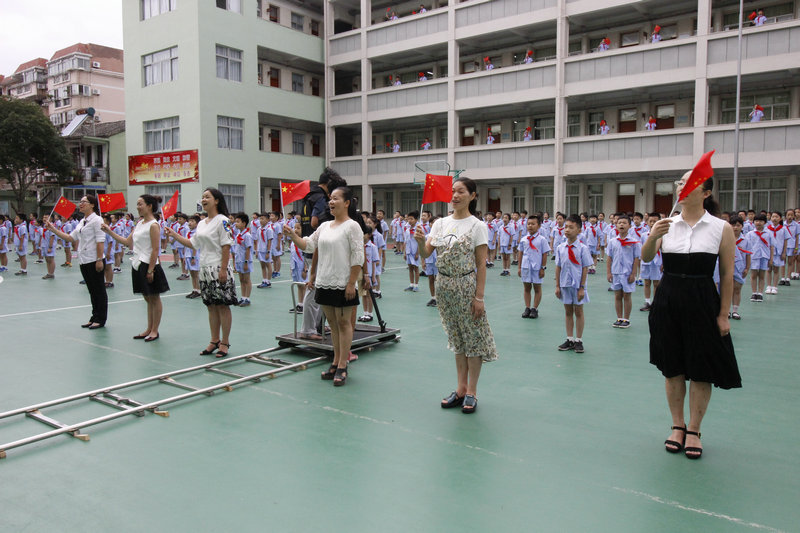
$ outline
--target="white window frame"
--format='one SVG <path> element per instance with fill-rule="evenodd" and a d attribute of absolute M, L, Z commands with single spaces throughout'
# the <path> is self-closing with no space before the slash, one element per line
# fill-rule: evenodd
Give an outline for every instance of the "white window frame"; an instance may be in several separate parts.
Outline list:
<path fill-rule="evenodd" d="M 178 46 L 172 47 L 148 54 L 142 56 L 142 72 L 143 76 L 142 81 L 144 87 L 177 80 L 178 78 Z"/>
<path fill-rule="evenodd" d="M 145 185 L 145 194 L 147 194 L 161 198 L 160 206 L 162 205 L 170 199 L 177 190 L 178 194 L 176 209 L 176 212 L 182 212 L 181 201 L 182 196 L 180 184 L 162 184 L 160 185 Z"/>
<path fill-rule="evenodd" d="M 140 20 L 146 20 L 155 16 L 177 10 L 177 0 L 140 0 Z"/>
<path fill-rule="evenodd" d="M 222 193 L 230 214 L 241 212 L 244 212 L 245 207 L 246 185 L 240 184 L 224 184 L 220 183 L 218 187 L 220 192 Z"/>
<path fill-rule="evenodd" d="M 218 78 L 236 82 L 242 82 L 242 73 L 243 51 L 218 44 L 216 46 L 216 77 Z"/>
<path fill-rule="evenodd" d="M 218 148 L 222 149 L 237 150 L 243 150 L 243 135 L 244 119 L 231 117 L 217 115 L 217 128 Z"/>
<path fill-rule="evenodd" d="M 216 5 L 218 8 L 227 10 L 232 12 L 241 13 L 241 0 L 217 0 Z M 223 5 L 219 4 L 225 4 Z"/>
<path fill-rule="evenodd" d="M 180 129 L 179 116 L 171 117 L 146 121 L 143 124 L 144 138 L 144 150 L 146 153 L 180 149 Z"/>
<path fill-rule="evenodd" d="M 292 132 L 292 155 L 305 155 L 305 148 L 306 136 L 304 133 Z"/>

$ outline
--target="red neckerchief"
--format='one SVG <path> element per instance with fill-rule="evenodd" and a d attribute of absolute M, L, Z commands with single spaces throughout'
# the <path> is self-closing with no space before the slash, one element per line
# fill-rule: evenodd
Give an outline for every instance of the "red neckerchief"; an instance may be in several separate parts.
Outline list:
<path fill-rule="evenodd" d="M 737 248 L 738 248 L 740 252 L 747 254 L 752 254 L 752 252 L 744 249 L 738 245 L 745 239 L 743 238 L 739 238 L 736 242 Z"/>
<path fill-rule="evenodd" d="M 767 229 L 773 233 L 773 237 L 777 242 L 777 232 L 783 229 L 783 224 L 779 224 L 777 227 L 773 227 L 771 224 L 765 229 Z"/>
<path fill-rule="evenodd" d="M 588 226 L 592 229 L 593 235 L 594 236 L 596 237 L 596 230 L 595 226 L 590 226 L 592 225 Z"/>
<path fill-rule="evenodd" d="M 638 237 L 641 237 L 641 230 L 644 228 L 637 228 L 635 225 L 633 228 Z"/>
<path fill-rule="evenodd" d="M 300 257 L 301 261 L 303 258 L 302 254 L 299 248 L 300 247 L 295 246 L 295 251 L 299 259 Z"/>
<path fill-rule="evenodd" d="M 236 238 L 237 240 L 237 244 L 241 245 L 242 244 L 244 239 L 243 238 L 244 234 L 249 233 L 249 228 L 247 228 L 239 233 Z"/>
<path fill-rule="evenodd" d="M 536 236 L 530 236 L 530 234 L 527 238 L 530 248 L 535 251 L 538 251 L 538 249 L 534 246 L 533 241 L 534 240 Z"/>
<path fill-rule="evenodd" d="M 506 228 L 508 227 L 504 225 L 503 228 L 502 228 L 505 233 L 510 237 L 511 235 Z"/>
<path fill-rule="evenodd" d="M 620 243 L 623 247 L 628 246 L 635 244 L 640 241 L 622 239 L 618 239 Z"/>
<path fill-rule="evenodd" d="M 15 226 L 14 226 L 13 230 L 15 235 L 17 238 L 18 239 L 20 239 L 19 230 L 19 225 Z"/>
<path fill-rule="evenodd" d="M 265 242 L 266 244 L 265 232 L 266 226 L 262 226 L 260 229 L 261 240 Z"/>
<path fill-rule="evenodd" d="M 756 230 L 754 232 L 762 242 L 764 245 L 769 246 L 768 242 L 762 236 L 764 232 L 760 232 Z"/>
<path fill-rule="evenodd" d="M 563 236 L 563 232 L 564 228 L 563 226 L 561 227 L 556 226 L 556 230 L 558 231 L 559 235 L 559 236 Z"/>
<path fill-rule="evenodd" d="M 580 265 L 580 264 L 575 255 L 572 248 L 576 245 L 568 244 L 567 246 L 569 258 L 572 263 L 576 265 Z"/>

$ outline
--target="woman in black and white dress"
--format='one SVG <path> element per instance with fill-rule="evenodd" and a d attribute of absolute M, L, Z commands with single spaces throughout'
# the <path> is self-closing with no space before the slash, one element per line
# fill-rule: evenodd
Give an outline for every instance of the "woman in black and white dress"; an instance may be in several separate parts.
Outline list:
<path fill-rule="evenodd" d="M 132 232 L 126 237 L 121 236 L 112 231 L 108 225 L 104 224 L 100 228 L 117 242 L 132 250 L 132 277 L 133 293 L 142 295 L 147 305 L 147 326 L 145 330 L 132 338 L 136 339 L 142 339 L 146 342 L 152 342 L 159 338 L 159 328 L 162 315 L 162 305 L 160 294 L 169 290 L 169 286 L 166 277 L 158 259 L 160 247 L 160 227 L 154 215 L 158 212 L 158 199 L 152 195 L 144 194 L 138 198 L 136 206 L 140 218 Z"/>
<path fill-rule="evenodd" d="M 642 261 L 651 261 L 658 251 L 662 251 L 664 275 L 656 292 L 649 317 L 650 335 L 650 362 L 664 374 L 667 399 L 672 418 L 672 433 L 665 443 L 666 450 L 671 453 L 683 451 L 690 460 L 700 458 L 703 450 L 700 441 L 700 426 L 710 399 L 712 385 L 724 389 L 741 388 L 741 380 L 731 339 L 728 315 L 733 289 L 733 275 L 735 239 L 731 226 L 716 216 L 720 208 L 711 195 L 714 181 L 710 178 L 694 190 L 681 202 L 682 212 L 674 217 L 658 221 L 654 226 L 642 250 Z M 685 423 L 684 406 L 687 379 L 689 382 L 689 423 Z M 713 278 L 717 258 L 719 262 L 720 285 L 718 294 Z M 676 184 L 679 195 L 691 172 L 687 172 Z"/>

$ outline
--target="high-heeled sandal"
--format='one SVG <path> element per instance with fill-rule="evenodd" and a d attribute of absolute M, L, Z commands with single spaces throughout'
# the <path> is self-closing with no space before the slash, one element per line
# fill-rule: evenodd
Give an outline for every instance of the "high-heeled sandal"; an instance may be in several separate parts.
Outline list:
<path fill-rule="evenodd" d="M 223 352 L 221 348 L 220 347 L 215 357 L 218 358 L 222 358 L 227 356 L 228 355 L 228 351 L 227 349 Z M 218 346 L 225 346 L 229 349 L 231 345 L 229 344 L 220 342 Z"/>
<path fill-rule="evenodd" d="M 324 372 L 321 373 L 321 379 L 324 380 L 332 380 L 334 379 L 337 368 L 337 366 L 332 364 L 329 368 L 329 369 Z"/>
<path fill-rule="evenodd" d="M 685 454 L 687 458 L 692 459 L 698 459 L 702 456 L 703 450 L 702 448 L 694 447 L 685 447 Z M 700 432 L 696 432 L 687 430 L 685 435 L 690 435 L 697 436 L 699 440 L 701 436 Z"/>
<path fill-rule="evenodd" d="M 684 435 L 683 442 L 679 442 L 667 439 L 664 443 L 665 445 L 665 450 L 670 453 L 679 453 L 683 448 L 685 441 L 686 437 L 686 433 L 687 427 L 673 426 L 670 429 L 675 430 L 683 431 Z"/>
<path fill-rule="evenodd" d="M 214 353 L 219 347 L 220 343 L 220 341 L 210 341 L 208 346 L 213 346 L 212 350 L 205 349 L 199 353 L 201 354 L 199 355 L 210 355 Z"/>
<path fill-rule="evenodd" d="M 453 408 L 462 406 L 464 401 L 464 396 L 458 396 L 456 391 L 453 391 L 448 397 L 444 398 L 441 402 L 441 407 L 445 409 Z"/>
<path fill-rule="evenodd" d="M 345 368 L 337 368 L 333 380 L 333 385 L 338 387 L 339 386 L 344 386 L 346 381 L 348 370 L 346 366 Z"/>

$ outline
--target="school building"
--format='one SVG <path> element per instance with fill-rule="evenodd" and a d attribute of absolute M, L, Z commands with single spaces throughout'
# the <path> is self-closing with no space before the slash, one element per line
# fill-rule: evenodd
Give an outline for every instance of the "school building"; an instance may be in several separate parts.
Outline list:
<path fill-rule="evenodd" d="M 361 185 L 365 204 L 388 211 L 419 209 L 421 189 L 412 185 L 416 163 L 425 162 L 434 169 L 444 162 L 479 182 L 479 210 L 577 211 L 668 211 L 673 203 L 673 182 L 705 152 L 715 148 L 716 193 L 724 209 L 732 209 L 739 8 L 737 0 L 496 0 L 387 2 L 382 0 L 336 0 L 325 2 L 325 145 L 327 161 L 352 183 Z M 770 0 L 762 2 L 745 1 L 741 71 L 741 121 L 737 208 L 782 209 L 799 205 L 800 133 L 800 0 Z M 748 116 L 757 103 L 764 111 L 763 121 L 750 124 Z M 762 8 L 767 21 L 757 27 L 749 14 Z M 659 25 L 660 43 L 651 37 Z M 599 135 L 603 120 L 610 131 Z M 655 131 L 645 129 L 652 116 Z M 487 146 L 490 131 L 496 142 Z M 422 150 L 426 138 L 433 147 Z"/>
<path fill-rule="evenodd" d="M 176 189 L 180 191 L 178 209 L 194 213 L 204 188 L 211 186 L 221 189 L 232 212 L 280 209 L 279 181 L 316 180 L 324 167 L 324 62 L 322 28 L 322 0 L 300 1 L 223 0 L 196 2 L 169 0 L 137 0 L 123 2 L 123 31 L 125 58 L 126 144 L 131 179 L 128 186 L 129 198 L 146 192 L 169 198 Z"/>

